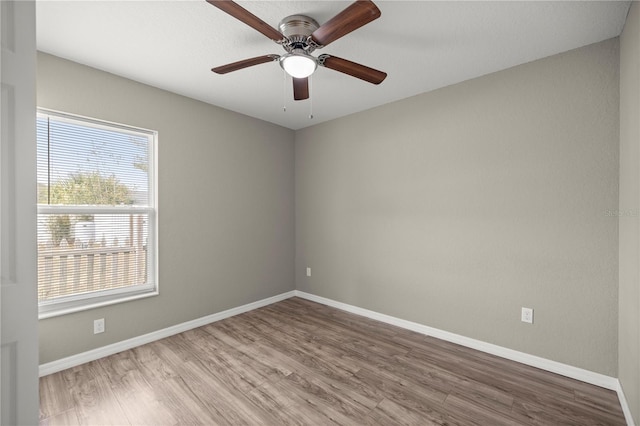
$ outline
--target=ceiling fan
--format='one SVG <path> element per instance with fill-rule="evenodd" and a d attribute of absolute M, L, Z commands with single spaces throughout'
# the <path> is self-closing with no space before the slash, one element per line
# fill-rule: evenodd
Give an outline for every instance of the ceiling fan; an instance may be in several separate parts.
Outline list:
<path fill-rule="evenodd" d="M 213 68 L 212 71 L 218 74 L 224 74 L 264 63 L 278 61 L 281 67 L 292 77 L 294 100 L 309 99 L 309 86 L 308 77 L 320 66 L 338 71 L 374 84 L 379 84 L 387 77 L 386 73 L 351 61 L 327 54 L 322 54 L 317 57 L 310 55 L 314 50 L 322 48 L 353 31 L 380 17 L 381 13 L 377 6 L 370 0 L 357 0 L 321 26 L 313 18 L 303 15 L 292 15 L 285 18 L 279 23 L 279 30 L 277 30 L 250 12 L 231 0 L 205 0 L 210 4 L 248 25 L 282 46 L 287 53 L 282 55 L 270 54 L 242 60 Z"/>

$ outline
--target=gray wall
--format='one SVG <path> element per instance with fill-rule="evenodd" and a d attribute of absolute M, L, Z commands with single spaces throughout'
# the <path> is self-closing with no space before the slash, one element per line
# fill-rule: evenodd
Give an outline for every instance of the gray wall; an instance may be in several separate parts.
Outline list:
<path fill-rule="evenodd" d="M 619 122 L 618 39 L 612 39 L 296 132 L 296 289 L 615 377 L 617 373 L 618 317 L 618 218 L 610 214 L 618 210 Z M 530 325 L 520 322 L 521 306 L 535 308 L 535 323 Z M 312 277 L 305 277 L 306 266 L 312 267 Z"/>
<path fill-rule="evenodd" d="M 295 132 L 47 55 L 39 53 L 38 100 L 39 106 L 159 130 L 160 269 L 161 296 L 41 321 L 41 364 L 293 289 L 297 289 L 612 376 L 618 375 L 618 240 L 619 118 L 618 39 L 613 39 Z M 636 351 L 622 355 L 627 340 L 621 328 L 621 365 L 637 358 L 637 304 L 626 308 L 621 301 L 620 321 L 635 314 Z M 519 322 L 521 306 L 535 308 L 534 326 Z M 107 333 L 93 336 L 92 319 L 107 319 Z M 637 362 L 626 386 L 637 385 Z M 305 266 L 312 267 L 313 277 L 305 277 Z"/>
<path fill-rule="evenodd" d="M 283 128 L 48 55 L 40 53 L 38 57 L 38 106 L 156 130 L 159 134 L 159 296 L 40 321 L 40 363 L 44 363 L 258 300 L 294 289 L 294 132 Z M 92 334 L 92 320 L 106 318 L 106 332 L 97 336 Z"/>
<path fill-rule="evenodd" d="M 620 38 L 620 212 L 619 225 L 620 229 L 619 268 L 619 378 L 631 411 L 636 423 L 640 422 L 640 272 L 639 268 L 640 250 L 640 228 L 639 224 L 640 206 L 640 49 L 640 5 L 636 1 L 632 6 L 623 32 Z"/>

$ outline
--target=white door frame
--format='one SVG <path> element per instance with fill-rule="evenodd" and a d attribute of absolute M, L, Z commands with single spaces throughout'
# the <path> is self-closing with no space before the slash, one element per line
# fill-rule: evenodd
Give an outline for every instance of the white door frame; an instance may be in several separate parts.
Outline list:
<path fill-rule="evenodd" d="M 20 0 L 0 0 L 0 42 L 1 46 L 0 67 L 1 94 L 0 115 L 0 344 L 0 425 L 37 425 L 39 416 L 38 377 L 37 267 L 36 244 L 36 146 L 35 138 L 36 82 L 35 2 Z"/>

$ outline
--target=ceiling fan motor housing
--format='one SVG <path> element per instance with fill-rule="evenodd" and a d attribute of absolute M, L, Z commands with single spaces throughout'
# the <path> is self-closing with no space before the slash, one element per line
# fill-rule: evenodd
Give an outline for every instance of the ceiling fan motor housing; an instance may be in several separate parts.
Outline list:
<path fill-rule="evenodd" d="M 289 52 L 291 52 L 295 49 L 301 49 L 308 53 L 310 53 L 318 47 L 313 43 L 310 42 L 310 36 L 319 26 L 318 22 L 312 18 L 304 15 L 291 15 L 281 20 L 279 24 L 279 31 L 288 39 L 283 43 L 283 47 Z"/>

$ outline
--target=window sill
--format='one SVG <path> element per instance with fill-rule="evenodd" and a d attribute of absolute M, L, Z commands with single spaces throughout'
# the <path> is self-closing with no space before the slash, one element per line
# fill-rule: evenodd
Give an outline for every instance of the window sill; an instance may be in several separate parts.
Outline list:
<path fill-rule="evenodd" d="M 74 313 L 97 308 L 136 300 L 142 299 L 159 295 L 158 290 L 148 290 L 140 293 L 131 293 L 114 296 L 108 296 L 98 297 L 90 301 L 86 299 L 80 303 L 76 302 L 52 305 L 40 306 L 38 318 L 40 320 Z"/>

